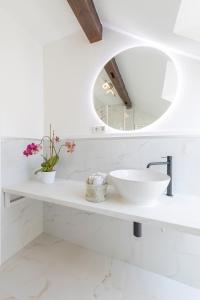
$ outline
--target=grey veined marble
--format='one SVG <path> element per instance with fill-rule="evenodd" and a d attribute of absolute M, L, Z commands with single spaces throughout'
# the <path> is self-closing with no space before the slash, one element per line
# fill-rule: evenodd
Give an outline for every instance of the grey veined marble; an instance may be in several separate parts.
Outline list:
<path fill-rule="evenodd" d="M 143 226 L 144 239 L 135 239 L 132 234 L 132 223 L 122 221 L 115 219 L 71 209 L 49 204 L 42 205 L 39 201 L 29 199 L 11 208 L 2 208 L 2 226 L 1 230 L 2 246 L 2 259 L 6 260 L 22 248 L 33 239 L 44 231 L 59 238 L 67 240 L 66 244 L 71 243 L 90 249 L 91 253 L 98 252 L 109 261 L 108 257 L 114 258 L 162 275 L 200 289 L 200 237 L 183 234 L 155 226 Z M 174 193 L 179 193 L 200 195 L 199 183 L 200 155 L 200 139 L 188 138 L 158 138 L 154 139 L 142 138 L 144 139 L 88 140 L 82 140 L 76 141 L 77 146 L 74 155 L 62 155 L 57 170 L 58 177 L 68 179 L 85 180 L 90 174 L 101 171 L 106 173 L 114 169 L 127 168 L 144 168 L 149 161 L 156 161 L 166 155 L 173 155 L 174 159 L 173 169 L 174 185 Z M 24 259 L 20 256 L 33 251 L 25 249 L 11 262 L 11 272 L 6 273 L 0 279 L 0 300 L 12 300 L 14 296 L 17 300 L 31 299 L 47 299 L 45 293 L 40 294 L 52 285 L 52 279 L 47 281 L 41 270 L 41 276 L 36 276 L 44 265 L 42 258 L 50 260 L 49 265 L 54 258 L 49 258 L 50 249 L 44 247 L 34 246 L 34 256 L 39 251 L 40 255 L 39 262 L 36 256 L 35 264 L 27 261 L 27 254 Z M 2 168 L 2 185 L 8 185 L 17 183 L 29 178 L 38 166 L 40 157 L 36 156 L 29 160 L 20 155 L 26 144 L 31 141 L 16 139 L 4 139 L 1 144 Z M 7 285 L 7 290 L 11 292 L 10 286 L 18 288 L 18 282 L 24 278 L 22 286 L 26 286 L 27 281 L 32 279 L 33 285 L 31 295 L 34 298 L 17 296 L 6 292 L 4 297 L 3 292 Z M 109 296 L 100 298 L 99 293 L 102 289 L 102 285 L 98 286 L 96 294 L 99 299 L 113 299 Z M 73 270 L 78 268 L 75 256 L 71 256 L 70 266 L 74 264 Z M 137 270 L 133 266 L 122 264 L 125 269 Z M 41 289 L 39 294 L 34 292 L 36 282 Z M 173 299 L 173 296 L 166 293 L 162 299 Z M 101 266 L 97 273 L 102 272 L 101 280 L 103 280 L 103 275 L 108 274 L 103 271 Z M 69 293 L 67 300 L 80 299 L 72 297 Z M 7 276 L 5 287 L 1 280 Z M 157 168 L 161 171 L 166 172 L 165 167 Z M 114 272 L 115 276 L 121 276 L 121 272 Z M 136 300 L 143 300 L 142 296 L 136 296 Z M 55 277 L 62 277 L 56 270 Z M 178 295 L 176 299 L 184 299 L 183 296 Z M 111 281 L 109 275 L 106 284 Z M 168 283 L 167 278 L 162 284 Z M 62 256 L 57 260 L 62 262 Z M 67 268 L 64 261 L 63 268 Z M 10 283 L 13 275 L 13 284 Z M 186 298 L 189 295 L 183 292 Z M 59 299 L 58 296 L 50 299 Z M 125 296 L 123 300 L 130 299 Z M 155 300 L 161 298 L 149 298 Z M 45 250 L 43 255 L 41 249 Z M 133 281 L 137 282 L 135 276 Z M 26 274 L 21 276 L 21 272 Z M 30 274 L 30 278 L 25 275 Z"/>
<path fill-rule="evenodd" d="M 60 239 L 44 234 L 40 236 L 0 268 L 0 300 L 93 300 L 97 299 L 102 300 L 178 300 L 200 300 L 200 291 L 177 282 L 154 274 L 120 261 L 74 245 Z"/>

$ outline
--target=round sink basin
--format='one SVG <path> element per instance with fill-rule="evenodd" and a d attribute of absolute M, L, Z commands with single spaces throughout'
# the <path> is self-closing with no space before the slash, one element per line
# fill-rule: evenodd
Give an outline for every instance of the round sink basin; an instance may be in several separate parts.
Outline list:
<path fill-rule="evenodd" d="M 168 185 L 170 181 L 170 177 L 168 175 L 148 169 L 129 169 L 125 170 L 117 170 L 113 171 L 109 174 L 111 182 L 115 187 L 121 196 L 126 199 L 137 205 L 150 206 L 156 204 L 161 195 L 163 194 Z"/>

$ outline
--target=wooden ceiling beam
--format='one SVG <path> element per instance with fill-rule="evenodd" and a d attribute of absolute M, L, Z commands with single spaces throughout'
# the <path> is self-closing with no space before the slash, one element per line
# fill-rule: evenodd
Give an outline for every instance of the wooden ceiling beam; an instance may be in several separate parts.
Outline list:
<path fill-rule="evenodd" d="M 132 107 L 132 103 L 127 91 L 127 90 L 120 72 L 117 64 L 115 58 L 113 58 L 105 65 L 105 69 L 112 83 L 118 94 L 124 103 L 126 107 L 126 108 L 130 109 Z"/>
<path fill-rule="evenodd" d="M 101 23 L 94 4 L 92 0 L 67 0 L 77 19 L 82 28 L 91 44 L 92 43 L 102 40 L 102 25 Z"/>

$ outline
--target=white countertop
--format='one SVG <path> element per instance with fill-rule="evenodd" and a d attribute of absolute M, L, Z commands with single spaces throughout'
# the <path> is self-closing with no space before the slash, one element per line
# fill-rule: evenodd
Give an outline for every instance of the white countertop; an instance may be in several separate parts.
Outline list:
<path fill-rule="evenodd" d="M 193 234 L 200 235 L 200 197 L 185 195 L 177 195 L 173 197 L 162 196 L 157 205 L 150 207 L 138 207 L 123 199 L 111 189 L 109 192 L 107 201 L 99 203 L 93 203 L 86 201 L 84 197 L 85 193 L 85 182 L 58 179 L 54 184 L 46 185 L 36 181 L 29 181 L 12 186 L 4 187 L 2 192 L 18 196 L 23 196 L 38 200 L 43 201 L 90 212 L 104 215 L 133 222 L 134 221 L 144 223 L 149 223 L 166 228 L 173 228 L 180 231 Z"/>

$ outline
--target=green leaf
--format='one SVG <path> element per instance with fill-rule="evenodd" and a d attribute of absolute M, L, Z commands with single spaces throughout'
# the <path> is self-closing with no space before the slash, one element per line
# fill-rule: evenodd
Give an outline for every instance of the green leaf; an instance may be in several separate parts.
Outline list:
<path fill-rule="evenodd" d="M 42 169 L 42 168 L 39 169 L 34 172 L 35 176 L 36 175 L 43 170 Z"/>
<path fill-rule="evenodd" d="M 38 171 L 38 172 L 42 171 L 44 172 L 48 172 L 53 171 L 55 166 L 58 162 L 59 160 L 59 156 L 57 155 L 53 155 L 55 156 L 52 156 L 48 159 L 44 158 L 45 160 L 41 165 L 42 168 L 39 170 Z"/>

